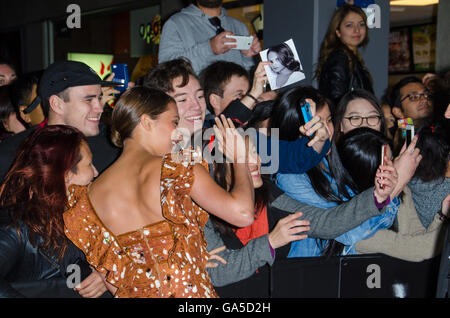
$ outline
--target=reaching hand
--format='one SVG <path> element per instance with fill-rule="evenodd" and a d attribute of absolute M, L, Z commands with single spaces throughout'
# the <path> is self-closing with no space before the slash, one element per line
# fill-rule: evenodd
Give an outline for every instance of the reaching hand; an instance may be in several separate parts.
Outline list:
<path fill-rule="evenodd" d="M 224 264 L 224 265 L 228 263 L 221 257 L 217 255 L 219 253 L 225 250 L 226 248 L 226 246 L 221 246 L 209 252 L 210 256 L 208 259 L 208 261 L 206 264 L 206 268 L 214 268 L 218 266 L 219 264 L 215 262 L 211 262 L 211 260 L 216 260 Z"/>
<path fill-rule="evenodd" d="M 448 194 L 444 199 L 442 202 L 441 209 L 442 215 L 443 213 L 446 217 L 450 217 L 450 194 Z"/>
<path fill-rule="evenodd" d="M 320 153 L 324 144 L 330 137 L 329 131 L 322 121 L 321 116 L 314 115 L 314 117 L 304 125 L 299 128 L 300 133 L 306 136 L 313 136 L 313 138 L 309 141 L 307 145 L 314 148 L 316 152 Z M 313 114 L 315 114 L 316 105 L 314 101 L 310 99 L 305 99 L 305 101 L 309 103 Z"/>
<path fill-rule="evenodd" d="M 238 132 L 233 123 L 231 119 L 227 119 L 224 115 L 220 115 L 220 120 L 219 117 L 215 117 L 216 124 L 214 128 L 215 135 L 217 139 L 219 151 L 224 154 L 228 162 L 237 163 L 246 163 L 246 150 L 244 137 Z"/>
<path fill-rule="evenodd" d="M 115 87 L 106 86 L 101 88 L 102 92 L 101 105 L 103 106 L 107 103 L 112 100 L 115 100 L 116 98 L 115 94 L 120 94 L 120 91 L 117 90 L 113 88 Z M 114 77 L 114 75 L 116 74 L 112 73 L 105 79 L 107 81 L 111 81 Z"/>
<path fill-rule="evenodd" d="M 398 182 L 396 187 L 393 192 L 393 197 L 398 196 L 403 189 L 412 178 L 421 159 L 422 159 L 422 155 L 420 155 L 420 150 L 416 146 L 418 138 L 417 134 L 413 139 L 408 147 L 406 147 L 406 142 L 403 146 L 401 150 L 399 155 L 395 158 L 393 164 L 396 169 L 398 173 Z"/>
<path fill-rule="evenodd" d="M 270 245 L 275 249 L 285 245 L 291 242 L 307 238 L 306 234 L 302 235 L 298 235 L 299 233 L 311 230 L 309 226 L 310 222 L 306 220 L 298 220 L 298 218 L 302 216 L 303 212 L 298 212 L 283 218 L 279 220 L 274 229 L 270 233 L 268 237 Z"/>
<path fill-rule="evenodd" d="M 264 91 L 264 86 L 267 81 L 267 75 L 264 66 L 270 64 L 270 62 L 260 62 L 257 67 L 254 73 L 254 77 L 252 87 L 249 93 L 254 97 L 258 99 L 260 96 Z"/>
<path fill-rule="evenodd" d="M 252 34 L 253 38 L 251 46 L 249 50 L 241 50 L 242 54 L 248 57 L 252 57 L 259 53 L 261 50 L 262 49 L 261 44 L 258 38 L 255 34 Z"/>
<path fill-rule="evenodd" d="M 380 165 L 377 171 L 375 181 L 375 187 L 374 194 L 378 202 L 381 203 L 385 201 L 389 197 L 393 198 L 396 196 L 392 196 L 393 191 L 397 184 L 398 180 L 398 174 L 391 160 L 390 161 L 386 155 L 384 158 L 385 165 Z"/>

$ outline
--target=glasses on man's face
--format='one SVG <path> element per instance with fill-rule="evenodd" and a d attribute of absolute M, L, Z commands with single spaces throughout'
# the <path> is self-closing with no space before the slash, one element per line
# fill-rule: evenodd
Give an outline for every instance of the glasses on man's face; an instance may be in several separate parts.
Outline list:
<path fill-rule="evenodd" d="M 365 117 L 360 116 L 356 116 L 344 117 L 345 119 L 349 120 L 350 124 L 355 127 L 360 127 L 363 123 L 364 120 L 366 120 L 367 125 L 370 126 L 375 126 L 379 124 L 381 119 L 381 116 L 375 115 L 371 116 Z"/>
<path fill-rule="evenodd" d="M 406 96 L 401 99 L 401 103 L 402 102 L 407 98 L 412 102 L 419 101 L 422 96 L 426 99 L 429 100 L 432 98 L 431 94 L 430 94 L 427 92 L 420 93 L 414 92 L 415 93 L 410 93 L 406 95 Z"/>

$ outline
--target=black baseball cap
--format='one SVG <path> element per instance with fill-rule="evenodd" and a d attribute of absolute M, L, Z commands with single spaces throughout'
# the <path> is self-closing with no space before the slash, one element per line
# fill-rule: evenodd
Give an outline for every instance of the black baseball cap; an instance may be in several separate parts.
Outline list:
<path fill-rule="evenodd" d="M 26 114 L 32 112 L 42 100 L 46 100 L 51 96 L 57 94 L 70 87 L 89 85 L 114 86 L 120 86 L 120 83 L 108 81 L 103 81 L 94 70 L 84 63 L 76 61 L 60 61 L 52 64 L 45 70 L 38 84 L 38 95 L 35 99 L 23 112 Z"/>

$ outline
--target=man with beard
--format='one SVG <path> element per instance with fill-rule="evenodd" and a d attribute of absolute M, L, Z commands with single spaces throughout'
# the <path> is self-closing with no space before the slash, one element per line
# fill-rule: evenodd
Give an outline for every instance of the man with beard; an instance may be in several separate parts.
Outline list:
<path fill-rule="evenodd" d="M 159 63 L 182 57 L 189 58 L 197 75 L 207 66 L 216 61 L 221 60 L 229 61 L 239 64 L 248 70 L 254 65 L 252 57 L 261 52 L 261 45 L 255 34 L 253 36 L 253 41 L 249 50 L 234 50 L 235 45 L 224 44 L 236 41 L 225 36 L 230 35 L 249 36 L 248 30 L 244 23 L 236 19 L 226 15 L 226 11 L 222 6 L 222 0 L 197 0 L 196 5 L 192 4 L 174 15 L 164 23 L 159 49 Z"/>

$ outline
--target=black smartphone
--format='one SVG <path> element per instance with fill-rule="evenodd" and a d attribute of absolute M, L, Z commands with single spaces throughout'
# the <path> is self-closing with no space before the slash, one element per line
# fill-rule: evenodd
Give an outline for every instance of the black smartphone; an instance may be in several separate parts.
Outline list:
<path fill-rule="evenodd" d="M 414 125 L 407 125 L 405 130 L 406 138 L 406 146 L 408 147 L 410 144 L 415 135 Z"/>

